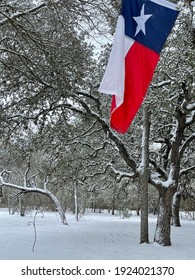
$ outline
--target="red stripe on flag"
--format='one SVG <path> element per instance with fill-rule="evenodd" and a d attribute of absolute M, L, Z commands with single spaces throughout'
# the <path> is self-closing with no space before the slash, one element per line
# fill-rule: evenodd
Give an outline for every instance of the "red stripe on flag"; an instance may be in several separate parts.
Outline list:
<path fill-rule="evenodd" d="M 130 49 L 127 54 L 125 58 L 125 80 L 124 99 L 122 104 L 116 109 L 115 95 L 112 99 L 111 110 L 111 118 L 110 123 L 112 128 L 119 132 L 124 134 L 127 130 L 136 114 L 143 101 L 150 83 L 152 79 L 154 71 L 158 62 L 159 58 L 159 54 L 148 48 L 142 45 L 137 42 L 135 42 Z"/>

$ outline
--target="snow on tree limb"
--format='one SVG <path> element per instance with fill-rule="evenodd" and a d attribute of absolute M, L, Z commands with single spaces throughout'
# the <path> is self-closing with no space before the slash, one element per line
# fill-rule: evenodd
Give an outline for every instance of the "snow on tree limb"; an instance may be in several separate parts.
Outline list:
<path fill-rule="evenodd" d="M 9 22 L 19 18 L 28 14 L 33 13 L 38 11 L 42 8 L 48 5 L 46 3 L 42 3 L 37 6 L 27 10 L 21 12 L 17 12 L 11 15 L 10 17 L 8 16 L 0 21 L 0 26 L 2 26 Z"/>
<path fill-rule="evenodd" d="M 8 187 L 22 191 L 24 193 L 39 193 L 47 196 L 52 200 L 56 207 L 56 209 L 58 212 L 60 216 L 61 220 L 63 224 L 67 225 L 67 221 L 65 215 L 65 214 L 61 206 L 60 202 L 54 194 L 45 187 L 44 189 L 35 187 L 33 188 L 19 185 L 8 182 L 5 182 L 3 177 L 4 173 L 9 173 L 7 172 L 9 171 L 3 170 L 0 175 L 0 186 Z"/>
<path fill-rule="evenodd" d="M 162 81 L 155 84 L 153 83 L 152 82 L 151 87 L 155 88 L 159 88 L 169 84 L 174 81 L 170 79 L 167 80 L 163 81 Z"/>
<path fill-rule="evenodd" d="M 162 180 L 157 172 L 151 172 L 150 177 L 150 183 L 156 187 L 158 189 L 163 188 L 161 189 L 166 189 L 170 187 L 170 186 L 174 184 L 173 175 L 172 177 L 172 172 L 169 173 L 169 177 L 164 181 Z"/>
<path fill-rule="evenodd" d="M 114 173 L 116 177 L 116 181 L 119 183 L 123 178 L 127 178 L 132 179 L 136 177 L 135 173 L 132 173 L 119 170 L 114 167 L 112 162 L 109 162 L 105 167 L 105 168 L 100 171 L 95 172 L 92 174 L 86 174 L 85 178 L 91 178 L 95 176 L 103 175 L 107 173 L 109 169 L 111 169 L 113 173 Z"/>
<path fill-rule="evenodd" d="M 187 110 L 191 111 L 195 110 L 195 102 L 191 104 L 189 104 L 186 106 Z"/>
<path fill-rule="evenodd" d="M 182 146 L 180 150 L 180 159 L 181 159 L 185 151 L 185 150 L 191 142 L 195 140 L 195 133 L 194 133 L 190 135 L 185 141 Z"/>
<path fill-rule="evenodd" d="M 185 169 L 182 169 L 180 172 L 180 177 L 183 175 L 188 174 L 190 171 L 195 170 L 195 165 L 192 166 Z"/>
<path fill-rule="evenodd" d="M 166 170 L 161 166 L 160 165 L 159 163 L 154 160 L 150 158 L 149 161 L 153 166 L 155 168 L 156 172 L 157 172 L 166 179 L 168 178 L 168 174 Z"/>
<path fill-rule="evenodd" d="M 107 123 L 100 115 L 93 111 L 83 99 L 79 99 L 78 96 L 74 95 L 73 96 L 75 97 L 79 104 L 77 106 L 73 106 L 73 105 L 68 103 L 64 105 L 63 106 L 75 112 L 86 115 L 91 116 L 101 125 L 103 130 L 115 144 L 117 147 L 120 154 L 129 167 L 131 167 L 136 176 L 138 175 L 137 167 L 136 163 L 133 158 L 132 159 L 126 148 L 124 144 L 120 138 L 113 132 Z"/>
<path fill-rule="evenodd" d="M 195 122 L 195 111 L 192 111 L 190 116 L 186 118 L 186 126 L 189 126 Z"/>
<path fill-rule="evenodd" d="M 111 169 L 115 174 L 117 178 L 118 183 L 119 182 L 124 178 L 135 178 L 135 174 L 133 173 L 121 171 L 115 168 L 111 162 L 107 165 L 107 166 L 111 168 Z"/>

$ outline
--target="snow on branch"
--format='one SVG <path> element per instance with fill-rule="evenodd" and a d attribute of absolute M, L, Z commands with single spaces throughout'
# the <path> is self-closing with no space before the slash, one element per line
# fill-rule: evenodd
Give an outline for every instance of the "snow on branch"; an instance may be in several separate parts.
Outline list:
<path fill-rule="evenodd" d="M 95 132 L 99 131 L 101 129 L 95 129 L 95 127 L 97 123 L 97 121 L 95 121 L 85 130 L 84 131 L 84 132 L 80 134 L 73 137 L 66 141 L 66 145 L 70 145 L 68 144 L 72 145 L 72 142 L 73 144 L 75 140 L 79 139 L 79 140 L 88 136 L 90 136 Z"/>
<path fill-rule="evenodd" d="M 119 182 L 124 178 L 135 178 L 135 173 L 133 173 L 121 171 L 115 168 L 111 162 L 108 164 L 108 167 L 110 167 L 112 171 L 113 171 L 117 178 L 118 183 Z"/>
<path fill-rule="evenodd" d="M 150 175 L 150 180 L 149 180 L 152 185 L 154 185 L 158 190 L 158 188 L 161 189 L 161 188 L 166 189 L 170 187 L 170 186 L 174 184 L 173 175 L 173 170 L 171 167 L 169 173 L 167 180 L 162 180 L 162 178 L 161 178 L 159 173 L 155 172 L 151 172 Z"/>
<path fill-rule="evenodd" d="M 130 155 L 121 139 L 113 132 L 107 123 L 106 120 L 103 119 L 102 116 L 92 110 L 89 106 L 83 99 L 79 99 L 78 96 L 73 94 L 73 98 L 74 96 L 78 103 L 78 106 L 74 106 L 71 104 L 64 104 L 63 106 L 75 112 L 89 116 L 89 115 L 92 117 L 101 125 L 104 132 L 115 144 L 118 149 L 119 152 L 123 159 L 127 164 L 128 166 L 132 168 L 133 172 L 138 176 L 137 166 L 135 161 L 134 160 Z"/>
<path fill-rule="evenodd" d="M 157 172 L 162 176 L 167 179 L 168 178 L 168 174 L 165 169 L 161 166 L 154 160 L 150 158 L 149 157 L 149 162 L 152 164 L 156 171 Z"/>
<path fill-rule="evenodd" d="M 46 188 L 46 183 L 47 185 L 48 181 L 45 182 L 44 189 L 36 187 L 32 188 L 32 187 L 23 186 L 11 183 L 12 182 L 5 182 L 4 179 L 4 174 L 9 174 L 12 172 L 4 170 L 0 173 L 0 186 L 8 187 L 11 188 L 19 190 L 23 193 L 39 193 L 48 196 L 55 205 L 58 212 L 60 216 L 62 223 L 67 225 L 67 223 L 64 211 L 63 210 L 60 202 L 54 194 Z"/>
<path fill-rule="evenodd" d="M 27 10 L 19 12 L 17 12 L 11 15 L 9 18 L 7 15 L 5 19 L 4 17 L 4 19 L 0 21 L 0 26 L 2 26 L 9 22 L 26 15 L 32 13 L 39 11 L 40 9 L 48 5 L 46 3 L 42 3 L 37 6 Z"/>
<path fill-rule="evenodd" d="M 184 175 L 189 173 L 190 171 L 195 170 L 195 165 L 192 166 L 188 168 L 184 169 L 183 168 L 180 172 L 180 177 Z"/>
<path fill-rule="evenodd" d="M 187 110 L 191 111 L 195 110 L 195 102 L 191 104 L 189 104 L 186 106 Z"/>
<path fill-rule="evenodd" d="M 159 88 L 169 84 L 174 81 L 170 79 L 164 81 L 162 81 L 158 83 L 154 84 L 153 82 L 151 86 L 155 88 Z"/>
<path fill-rule="evenodd" d="M 128 178 L 132 179 L 136 177 L 135 173 L 131 172 L 133 173 L 121 171 L 117 169 L 113 166 L 112 162 L 109 162 L 105 167 L 105 168 L 100 171 L 94 172 L 93 174 L 87 175 L 86 174 L 85 179 L 88 178 L 92 178 L 96 176 L 103 175 L 107 173 L 110 168 L 114 174 L 115 174 L 117 182 L 119 183 L 123 178 Z"/>
<path fill-rule="evenodd" d="M 34 63 L 29 57 L 22 53 L 14 51 L 10 49 L 0 47 L 0 52 L 4 53 L 9 53 L 16 56 L 20 57 L 20 59 L 23 59 L 28 62 L 28 67 L 27 67 L 30 74 L 36 78 L 39 82 L 40 83 L 46 88 L 50 88 L 55 89 L 55 87 L 51 84 L 47 82 L 43 79 L 40 76 L 36 71 L 37 70 L 33 69 L 34 67 Z M 27 74 L 21 69 L 20 69 L 16 67 L 12 66 L 15 70 L 17 70 L 25 75 Z"/>
<path fill-rule="evenodd" d="M 93 178 L 93 177 L 106 174 L 109 166 L 107 165 L 103 170 L 97 171 L 92 174 L 85 174 L 84 180 L 86 180 L 88 178 Z"/>
<path fill-rule="evenodd" d="M 192 111 L 190 116 L 186 118 L 186 126 L 189 126 L 195 122 L 195 111 Z"/>
<path fill-rule="evenodd" d="M 89 154 L 89 155 L 85 157 L 85 161 L 86 160 L 89 158 L 93 157 L 97 157 L 98 153 L 106 148 L 107 145 L 111 145 L 111 143 L 109 141 L 105 140 L 102 145 L 93 149 L 91 145 L 90 148 L 94 150 L 90 153 Z"/>
<path fill-rule="evenodd" d="M 180 159 L 181 159 L 185 151 L 185 150 L 191 142 L 195 140 L 195 133 L 194 133 L 190 135 L 183 144 L 180 150 L 179 157 L 180 155 Z"/>

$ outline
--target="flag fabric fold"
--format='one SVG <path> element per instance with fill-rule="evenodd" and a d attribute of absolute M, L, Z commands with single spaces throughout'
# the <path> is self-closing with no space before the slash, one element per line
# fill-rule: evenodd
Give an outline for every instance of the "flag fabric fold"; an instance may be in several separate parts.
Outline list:
<path fill-rule="evenodd" d="M 112 99 L 110 123 L 111 127 L 120 133 L 125 133 L 128 129 L 144 99 L 148 88 L 151 81 L 163 47 L 179 13 L 176 5 L 165 0 L 122 0 L 121 12 L 118 18 L 113 45 L 105 72 L 99 88 L 99 92 L 113 95 Z"/>

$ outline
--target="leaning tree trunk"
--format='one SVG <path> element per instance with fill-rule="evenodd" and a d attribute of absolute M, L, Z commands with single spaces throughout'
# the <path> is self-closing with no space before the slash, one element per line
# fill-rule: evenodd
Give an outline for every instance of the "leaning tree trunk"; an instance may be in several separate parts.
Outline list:
<path fill-rule="evenodd" d="M 172 206 L 172 202 L 175 191 L 175 189 L 173 188 L 169 188 L 167 189 L 161 190 L 159 193 L 160 196 L 159 201 L 159 211 L 157 221 L 156 229 L 155 234 L 154 241 L 161 245 L 166 246 L 171 246 L 171 226 Z"/>
<path fill-rule="evenodd" d="M 176 192 L 173 199 L 172 206 L 172 225 L 177 226 L 175 227 L 179 227 L 181 226 L 180 222 L 180 218 L 179 214 L 181 199 L 181 194 L 180 192 Z"/>
<path fill-rule="evenodd" d="M 61 219 L 61 222 L 66 225 L 68 225 L 65 214 L 65 212 L 62 207 L 60 202 L 57 198 L 53 193 L 52 194 L 47 188 L 43 194 L 47 195 L 53 202 L 56 208 L 56 210 L 59 214 Z"/>

